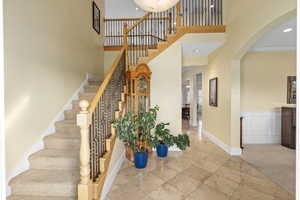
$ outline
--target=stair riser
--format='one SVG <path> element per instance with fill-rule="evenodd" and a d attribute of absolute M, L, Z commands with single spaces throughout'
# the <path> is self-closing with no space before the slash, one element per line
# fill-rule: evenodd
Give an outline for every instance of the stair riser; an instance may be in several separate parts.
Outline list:
<path fill-rule="evenodd" d="M 93 86 L 98 86 L 102 83 L 99 81 L 88 81 L 88 85 Z"/>
<path fill-rule="evenodd" d="M 47 184 L 35 183 L 30 183 L 28 184 L 17 184 L 12 186 L 12 192 L 14 195 L 18 195 L 45 196 L 56 196 L 71 197 L 75 197 L 77 193 L 77 185 L 68 184 L 70 185 L 63 184 L 51 183 Z"/>
<path fill-rule="evenodd" d="M 76 150 L 80 148 L 80 137 L 78 137 L 73 139 L 55 138 L 48 138 L 44 140 L 45 146 L 48 149 L 62 149 L 60 150 L 67 149 L 72 149 Z"/>
<path fill-rule="evenodd" d="M 59 132 L 63 133 L 64 134 L 73 135 L 71 136 L 69 137 L 77 137 L 77 135 L 80 136 L 80 128 L 78 127 L 73 126 L 75 127 L 58 126 L 60 127 L 56 127 L 56 131 Z"/>
<path fill-rule="evenodd" d="M 84 93 L 79 95 L 80 100 L 83 99 L 88 100 L 90 103 L 92 101 L 95 95 L 96 94 L 91 95 Z"/>
<path fill-rule="evenodd" d="M 97 92 L 99 87 L 98 86 L 94 86 L 92 87 L 86 87 L 84 88 L 84 92 L 91 93 L 96 93 Z"/>
<path fill-rule="evenodd" d="M 79 112 L 79 110 L 68 110 L 64 112 L 64 116 L 66 120 L 75 120 L 77 115 Z"/>
<path fill-rule="evenodd" d="M 79 104 L 79 100 L 76 100 L 72 102 L 72 110 L 74 110 L 79 111 L 80 109 Z"/>
<path fill-rule="evenodd" d="M 78 158 L 71 158 L 65 157 L 67 158 L 48 157 L 37 157 L 29 159 L 30 161 L 30 165 L 31 169 L 37 169 L 54 170 L 58 170 L 62 169 L 63 170 L 78 169 L 80 165 L 79 162 L 79 151 L 78 153 Z"/>

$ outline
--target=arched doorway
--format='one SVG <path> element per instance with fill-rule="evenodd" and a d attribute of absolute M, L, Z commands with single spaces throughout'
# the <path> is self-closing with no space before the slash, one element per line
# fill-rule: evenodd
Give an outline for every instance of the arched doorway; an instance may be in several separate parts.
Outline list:
<path fill-rule="evenodd" d="M 245 42 L 237 52 L 232 60 L 231 64 L 232 74 L 232 88 L 231 101 L 231 105 L 235 105 L 231 112 L 231 141 L 240 141 L 239 126 L 240 128 L 240 116 L 245 117 L 242 108 L 243 108 L 241 96 L 242 92 L 241 83 L 242 78 L 241 75 L 241 61 L 242 59 L 252 47 L 262 36 L 269 32 L 275 27 L 276 27 L 292 18 L 295 18 L 296 14 L 295 9 L 277 18 L 254 34 L 249 40 Z M 290 192 L 295 194 L 295 159 L 295 152 L 290 154 L 289 150 L 286 150 L 287 154 L 286 156 L 284 152 L 275 152 L 276 148 L 270 146 L 271 150 L 268 149 L 269 152 L 264 152 L 265 149 L 261 146 L 257 146 L 257 152 L 249 156 L 246 152 L 247 156 L 246 160 L 259 168 L 264 171 L 265 175 L 269 176 L 272 180 L 280 185 Z M 264 141 L 253 141 L 252 137 L 252 143 L 258 142 L 265 143 L 281 143 L 276 137 L 274 141 L 269 140 L 275 138 L 254 138 L 257 140 L 259 139 Z M 260 120 L 258 124 L 267 128 L 267 126 L 276 126 L 279 124 L 263 124 L 264 122 L 275 123 L 270 120 L 262 119 L 262 116 L 260 116 L 255 120 Z M 258 155 L 265 154 L 274 158 L 269 159 L 257 156 Z M 283 170 L 286 165 L 288 170 L 292 173 L 285 174 Z M 244 128 L 243 133 L 245 134 L 245 126 L 249 127 L 249 122 L 243 124 Z M 281 114 L 279 120 L 277 123 L 281 123 Z M 265 96 L 269 95 L 266 89 Z M 278 163 L 280 169 L 276 169 Z M 275 170 L 278 171 L 275 176 L 274 173 Z M 257 126 L 257 124 L 253 124 L 250 126 Z M 293 156 L 293 158 L 289 159 L 286 158 Z M 279 134 L 281 134 L 281 129 L 279 129 Z M 277 157 L 273 157 L 276 153 Z M 253 129 L 251 134 L 254 134 Z M 245 135 L 243 137 L 245 141 Z M 246 140 L 250 140 L 247 137 Z M 291 162 L 289 163 L 283 163 L 285 162 Z M 272 178 L 272 172 L 274 176 Z M 284 76 L 287 75 L 283 73 Z M 249 99 L 252 98 L 248 96 Z M 284 77 L 285 79 L 288 77 Z M 276 159 L 279 158 L 280 160 Z"/>

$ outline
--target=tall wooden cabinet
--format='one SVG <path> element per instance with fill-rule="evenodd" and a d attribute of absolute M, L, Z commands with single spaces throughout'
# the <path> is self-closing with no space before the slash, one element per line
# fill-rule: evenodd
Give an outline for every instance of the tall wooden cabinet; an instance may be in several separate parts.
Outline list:
<path fill-rule="evenodd" d="M 296 147 L 296 108 L 294 107 L 282 107 L 281 112 L 282 119 L 281 120 L 281 144 L 286 147 L 293 149 L 297 148 Z"/>
<path fill-rule="evenodd" d="M 152 74 L 149 68 L 146 64 L 139 64 L 138 66 L 132 69 L 128 70 L 127 74 L 128 80 L 128 86 L 129 90 L 128 97 L 128 102 L 129 108 L 128 110 L 136 114 L 140 111 L 145 110 L 143 111 L 148 111 L 148 110 L 150 106 L 150 86 L 151 74 Z"/>

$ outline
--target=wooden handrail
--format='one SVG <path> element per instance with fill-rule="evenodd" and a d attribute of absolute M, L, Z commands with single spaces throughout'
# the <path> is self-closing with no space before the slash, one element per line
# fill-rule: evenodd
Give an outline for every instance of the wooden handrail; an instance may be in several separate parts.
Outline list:
<path fill-rule="evenodd" d="M 142 19 L 140 18 L 108 18 L 103 20 L 106 22 L 109 21 L 138 21 Z M 169 17 L 151 17 L 153 18 L 144 19 L 147 20 L 152 20 L 150 19 L 155 20 L 169 20 Z"/>
<path fill-rule="evenodd" d="M 142 36 L 148 37 L 146 36 L 152 37 L 158 39 L 162 41 L 163 41 L 165 40 L 157 36 L 150 34 L 141 34 L 139 35 L 128 35 L 128 37 L 144 37 Z M 124 37 L 124 35 L 112 35 L 110 36 L 104 36 L 107 37 Z"/>
<path fill-rule="evenodd" d="M 89 107 L 88 106 L 88 111 L 89 113 L 93 113 L 96 107 L 108 84 L 112 77 L 113 73 L 118 65 L 119 62 L 122 57 L 122 56 L 124 52 L 125 48 L 123 46 L 120 53 L 114 61 L 109 71 L 104 80 L 100 86 L 98 90 Z"/>
<path fill-rule="evenodd" d="M 128 33 L 133 29 L 143 22 L 146 18 L 149 18 L 147 17 L 151 15 L 151 13 L 150 12 L 146 13 L 142 18 L 139 18 L 141 19 L 132 26 L 127 29 L 127 33 Z"/>

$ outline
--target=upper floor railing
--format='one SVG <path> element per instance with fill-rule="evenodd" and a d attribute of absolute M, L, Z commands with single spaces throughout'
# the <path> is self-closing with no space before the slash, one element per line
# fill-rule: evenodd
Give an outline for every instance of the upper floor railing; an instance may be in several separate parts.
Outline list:
<path fill-rule="evenodd" d="M 124 27 L 125 23 L 128 27 L 134 26 L 137 22 L 139 22 L 141 18 L 119 18 L 121 19 L 115 18 L 117 19 L 106 19 L 104 20 L 105 24 L 105 46 L 123 46 L 124 41 L 123 40 Z M 160 38 L 156 35 L 149 34 L 145 29 L 135 30 L 135 34 L 130 35 L 129 41 L 141 42 L 140 38 L 141 39 L 148 42 L 148 45 L 152 45 L 150 44 L 155 42 L 152 42 L 159 39 Z M 165 24 L 171 24 L 170 19 L 171 18 L 165 17 L 155 17 L 147 20 L 149 20 L 149 25 L 152 24 L 162 23 Z"/>
<path fill-rule="evenodd" d="M 189 27 L 190 26 L 212 26 L 223 25 L 223 9 L 222 0 L 181 0 L 180 3 L 180 16 L 181 26 Z"/>
<path fill-rule="evenodd" d="M 128 35 L 128 45 L 131 46 L 133 45 L 138 46 L 145 45 L 146 48 L 153 48 L 159 42 L 165 40 L 167 34 L 176 34 L 176 27 L 184 27 L 207 26 L 214 26 L 223 25 L 223 9 L 222 0 L 181 0 L 175 7 L 171 8 L 166 11 L 158 13 L 148 13 L 142 18 L 133 18 L 105 19 L 105 46 L 123 46 L 124 42 L 124 25 L 126 24 L 130 33 Z"/>

